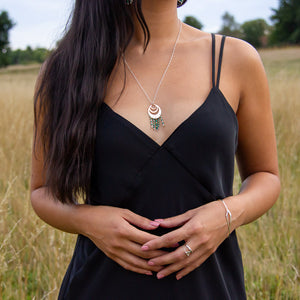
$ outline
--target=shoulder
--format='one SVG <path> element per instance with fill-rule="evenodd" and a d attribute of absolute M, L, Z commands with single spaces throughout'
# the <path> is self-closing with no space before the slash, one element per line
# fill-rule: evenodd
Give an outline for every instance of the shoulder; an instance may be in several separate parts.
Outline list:
<path fill-rule="evenodd" d="M 250 66 L 254 63 L 259 65 L 261 63 L 261 59 L 259 54 L 257 50 L 250 44 L 244 40 L 228 36 L 224 36 L 226 37 L 224 51 L 224 55 L 226 55 L 226 60 L 228 60 L 232 66 L 236 65 L 243 66 Z M 185 28 L 185 41 L 192 42 L 197 48 L 197 44 L 206 46 L 207 47 L 211 47 L 212 39 L 212 33 L 203 31 L 193 27 L 187 24 L 184 24 Z M 216 54 L 217 56 L 219 51 L 221 42 L 223 35 L 215 33 L 216 47 Z"/>
<path fill-rule="evenodd" d="M 235 89 L 242 91 L 249 82 L 258 80 L 258 78 L 265 78 L 265 70 L 260 56 L 257 50 L 250 44 L 244 40 L 228 36 L 226 36 L 223 52 L 222 69 L 222 78 L 231 79 L 235 86 Z M 185 24 L 185 34 L 183 40 L 189 46 L 185 48 L 189 51 L 199 53 L 209 59 L 211 54 L 212 40 L 212 33 L 203 31 L 192 27 L 192 26 Z M 215 50 L 216 64 L 219 57 L 221 43 L 223 35 L 219 34 L 215 34 Z"/>
<path fill-rule="evenodd" d="M 258 52 L 252 45 L 245 41 L 244 40 L 232 37 L 226 36 L 226 46 L 224 49 L 224 54 L 226 54 L 226 57 L 233 65 L 237 65 L 247 67 L 252 67 L 257 64 L 261 64 L 261 60 L 260 56 Z M 221 39 L 222 35 L 216 35 L 218 39 Z"/>
<path fill-rule="evenodd" d="M 237 38 L 226 36 L 223 58 L 223 71 L 229 75 L 234 79 L 234 81 L 239 88 L 241 97 L 244 92 L 254 86 L 261 85 L 264 83 L 267 84 L 266 74 L 263 63 L 260 56 L 258 52 L 252 45 L 245 41 Z M 216 40 L 221 41 L 223 35 L 216 35 Z"/>
<path fill-rule="evenodd" d="M 226 40 L 224 50 L 223 61 L 224 67 L 235 79 L 239 84 L 242 90 L 252 82 L 263 79 L 266 80 L 266 76 L 264 67 L 260 56 L 257 50 L 250 44 L 244 40 L 232 37 L 226 36 Z M 216 35 L 216 39 L 221 39 L 222 35 Z"/>

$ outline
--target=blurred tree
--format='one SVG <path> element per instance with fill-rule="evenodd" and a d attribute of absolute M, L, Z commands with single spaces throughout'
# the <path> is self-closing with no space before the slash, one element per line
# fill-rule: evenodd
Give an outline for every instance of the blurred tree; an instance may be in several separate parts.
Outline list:
<path fill-rule="evenodd" d="M 243 35 L 242 38 L 257 48 L 264 46 L 266 46 L 267 42 L 267 37 L 269 33 L 270 29 L 270 27 L 264 19 L 254 19 L 256 20 L 251 20 L 246 22 L 241 25 L 241 30 Z"/>
<path fill-rule="evenodd" d="M 222 17 L 223 23 L 221 30 L 220 29 L 219 33 L 224 35 L 236 37 L 241 39 L 242 35 L 240 28 L 240 24 L 238 24 L 235 20 L 234 16 L 227 12 L 226 11 Z"/>
<path fill-rule="evenodd" d="M 280 0 L 279 7 L 278 9 L 273 9 L 274 15 L 270 18 L 274 23 L 274 29 L 271 35 L 271 43 L 274 44 L 290 43 L 295 44 L 300 44 L 300 0 Z"/>
<path fill-rule="evenodd" d="M 199 29 L 201 30 L 203 28 L 203 24 L 196 18 L 192 16 L 186 16 L 183 22 L 189 25 Z"/>
<path fill-rule="evenodd" d="M 33 52 L 34 54 L 34 61 L 39 62 L 37 63 L 41 63 L 45 61 L 50 52 L 48 49 L 42 48 L 36 48 L 36 50 L 35 48 Z"/>
<path fill-rule="evenodd" d="M 9 30 L 15 25 L 11 19 L 10 19 L 8 14 L 6 11 L 2 11 L 1 13 L 0 11 L 0 68 L 9 64 L 9 59 L 8 54 L 9 50 L 8 45 L 9 47 Z"/>
<path fill-rule="evenodd" d="M 43 48 L 39 48 L 33 49 L 29 46 L 26 46 L 28 47 L 24 50 L 19 49 L 15 50 L 9 50 L 8 52 L 9 60 L 10 64 L 24 64 L 37 63 L 41 63 L 45 61 L 50 52 L 48 49 Z"/>

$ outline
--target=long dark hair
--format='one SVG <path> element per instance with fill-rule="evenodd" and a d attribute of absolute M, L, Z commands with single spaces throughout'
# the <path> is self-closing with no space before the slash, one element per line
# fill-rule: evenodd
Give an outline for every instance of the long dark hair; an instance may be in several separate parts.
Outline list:
<path fill-rule="evenodd" d="M 108 80 L 116 63 L 119 63 L 123 53 L 126 49 L 134 33 L 133 13 L 135 14 L 142 28 L 144 35 L 144 52 L 150 40 L 150 34 L 141 9 L 141 0 L 134 0 L 133 5 L 126 5 L 126 0 L 76 0 L 75 5 L 64 36 L 57 47 L 51 54 L 42 68 L 38 79 L 34 99 L 34 154 L 38 136 L 44 158 L 45 184 L 49 193 L 63 203 L 78 203 L 78 197 L 82 197 L 84 202 L 88 202 L 90 191 L 90 186 L 98 112 L 98 108 L 102 103 L 106 93 Z M 188 0 L 184 0 L 183 4 Z M 125 82 L 121 94 L 125 86 Z"/>

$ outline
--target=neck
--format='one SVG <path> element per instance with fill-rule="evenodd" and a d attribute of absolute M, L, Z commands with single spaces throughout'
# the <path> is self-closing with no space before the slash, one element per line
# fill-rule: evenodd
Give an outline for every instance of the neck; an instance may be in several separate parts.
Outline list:
<path fill-rule="evenodd" d="M 158 46 L 163 49 L 164 45 L 168 45 L 173 42 L 176 37 L 178 33 L 180 23 L 177 14 L 177 0 L 170 0 L 166 1 L 158 0 L 142 0 L 142 11 L 150 33 L 150 41 L 148 47 L 149 48 L 153 46 Z M 134 13 L 134 20 L 135 30 L 134 35 L 131 42 L 131 46 L 140 48 L 141 52 L 144 44 L 144 34 L 141 26 L 137 18 Z"/>

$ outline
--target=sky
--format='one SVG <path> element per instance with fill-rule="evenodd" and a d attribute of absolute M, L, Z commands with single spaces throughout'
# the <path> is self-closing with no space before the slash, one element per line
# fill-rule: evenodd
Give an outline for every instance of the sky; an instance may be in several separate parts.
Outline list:
<path fill-rule="evenodd" d="M 8 11 L 10 17 L 16 24 L 14 28 L 10 31 L 10 45 L 13 50 L 19 48 L 24 49 L 29 45 L 34 48 L 39 47 L 49 48 L 54 47 L 56 42 L 62 35 L 66 23 L 73 5 L 74 0 L 0 0 L 0 11 L 4 10 Z M 178 16 L 182 21 L 186 15 L 191 15 L 197 18 L 204 26 L 203 30 L 209 32 L 216 32 L 221 28 L 222 22 L 221 16 L 227 11 L 234 16 L 236 21 L 239 23 L 259 18 L 263 18 L 270 23 L 270 17 L 272 14 L 272 8 L 278 8 L 279 0 L 198 0 L 188 0 L 186 4 L 178 9 Z"/>

